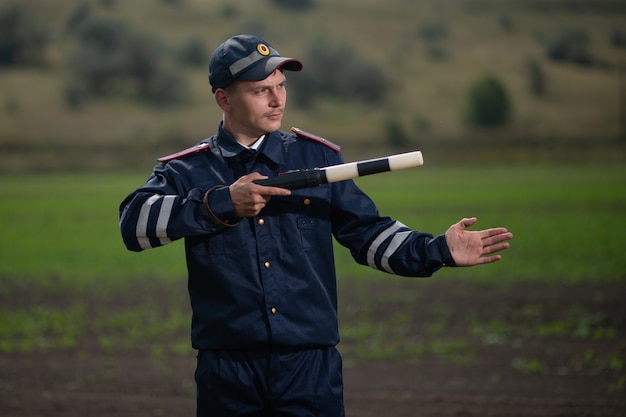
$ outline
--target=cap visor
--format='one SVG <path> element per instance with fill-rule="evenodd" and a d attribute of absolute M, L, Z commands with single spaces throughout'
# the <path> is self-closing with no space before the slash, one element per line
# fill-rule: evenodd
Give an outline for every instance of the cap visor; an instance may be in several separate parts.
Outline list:
<path fill-rule="evenodd" d="M 265 79 L 270 75 L 278 68 L 279 68 L 291 71 L 301 71 L 304 65 L 298 60 L 290 58 L 274 56 L 259 62 L 246 70 L 239 75 L 236 79 L 247 81 L 259 81 Z"/>

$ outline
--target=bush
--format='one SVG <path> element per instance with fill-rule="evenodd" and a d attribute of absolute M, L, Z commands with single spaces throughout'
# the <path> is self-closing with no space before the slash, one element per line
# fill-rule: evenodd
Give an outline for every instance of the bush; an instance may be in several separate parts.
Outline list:
<path fill-rule="evenodd" d="M 442 42 L 448 35 L 448 28 L 446 23 L 442 21 L 421 22 L 417 30 L 419 36 L 425 44 L 424 54 L 426 58 L 437 61 L 446 59 L 448 56 L 447 50 L 442 46 Z"/>
<path fill-rule="evenodd" d="M 278 6 L 282 8 L 293 10 L 297 10 L 301 11 L 304 10 L 308 10 L 315 7 L 314 0 L 271 0 L 271 2 Z"/>
<path fill-rule="evenodd" d="M 79 26 L 75 34 L 77 44 L 67 61 L 70 82 L 66 86 L 65 96 L 68 105 L 75 106 L 88 96 L 119 95 L 130 95 L 142 100 L 152 101 L 159 104 L 168 103 L 176 103 L 184 100 L 185 88 L 182 78 L 176 75 L 172 69 L 167 67 L 160 42 L 151 36 L 131 30 L 128 26 L 118 21 L 105 19 L 90 19 Z"/>
<path fill-rule="evenodd" d="M 91 16 L 91 8 L 90 3 L 84 2 L 79 2 L 70 13 L 65 22 L 65 31 L 69 34 L 74 34 L 78 32 L 80 28 L 84 23 L 88 21 Z"/>
<path fill-rule="evenodd" d="M 200 38 L 190 38 L 181 46 L 177 54 L 178 59 L 182 64 L 193 67 L 200 67 L 207 66 L 209 61 L 209 53 L 206 44 Z"/>
<path fill-rule="evenodd" d="M 448 53 L 446 49 L 442 46 L 434 43 L 430 43 L 426 46 L 424 54 L 427 59 L 434 61 L 442 61 L 448 59 Z"/>
<path fill-rule="evenodd" d="M 108 8 L 112 8 L 116 5 L 117 1 L 118 0 L 100 0 L 100 3 L 103 7 Z"/>
<path fill-rule="evenodd" d="M 504 86 L 495 76 L 488 74 L 476 80 L 469 89 L 467 94 L 464 117 L 467 123 L 472 126 L 477 127 L 492 127 L 505 125 L 509 120 L 511 116 L 511 106 L 508 95 Z"/>
<path fill-rule="evenodd" d="M 220 7 L 219 12 L 219 16 L 228 19 L 232 19 L 237 17 L 240 15 L 240 11 L 238 7 L 235 5 L 229 3 L 225 3 Z"/>
<path fill-rule="evenodd" d="M 511 32 L 513 30 L 514 26 L 514 21 L 512 17 L 508 15 L 501 15 L 498 17 L 498 21 L 499 25 L 503 31 L 507 32 Z"/>
<path fill-rule="evenodd" d="M 420 136 L 424 136 L 428 134 L 430 132 L 431 128 L 431 124 L 429 120 L 426 116 L 420 115 L 416 115 L 413 120 L 413 125 L 415 130 Z"/>
<path fill-rule="evenodd" d="M 287 87 L 290 102 L 294 105 L 302 109 L 309 109 L 312 107 L 320 93 L 316 86 L 312 82 L 313 78 L 309 73 L 309 66 L 307 63 L 307 71 L 303 72 L 293 73 L 289 72 L 285 74 L 288 82 Z"/>
<path fill-rule="evenodd" d="M 528 85 L 531 93 L 537 96 L 543 96 L 547 93 L 546 79 L 545 74 L 541 66 L 537 60 L 532 58 L 527 61 L 526 66 L 526 71 L 528 78 Z"/>
<path fill-rule="evenodd" d="M 448 28 L 446 23 L 441 21 L 434 21 L 430 22 L 423 22 L 419 24 L 418 31 L 419 36 L 425 41 L 428 42 L 439 40 L 448 36 Z"/>
<path fill-rule="evenodd" d="M 46 31 L 42 25 L 36 20 L 24 6 L 20 5 L 9 5 L 0 11 L 0 67 L 5 66 L 19 66 L 38 65 L 45 62 L 45 51 L 48 41 Z"/>
<path fill-rule="evenodd" d="M 385 135 L 386 139 L 390 146 L 397 149 L 402 149 L 406 148 L 410 144 L 410 140 L 403 126 L 396 118 L 390 118 L 385 121 L 384 127 Z"/>
<path fill-rule="evenodd" d="M 305 54 L 306 70 L 294 78 L 293 88 L 295 96 L 300 100 L 299 105 L 310 105 L 315 98 L 322 95 L 339 96 L 344 98 L 361 100 L 366 103 L 379 103 L 385 99 L 388 91 L 388 83 L 381 68 L 375 64 L 364 60 L 356 55 L 350 47 L 344 44 L 339 44 L 319 41 L 310 45 Z"/>
<path fill-rule="evenodd" d="M 376 104 L 385 99 L 387 91 L 387 82 L 385 78 L 383 70 L 378 66 L 370 62 L 366 62 L 359 59 L 355 59 L 337 71 L 336 85 L 333 93 L 339 95 L 369 103 Z"/>
<path fill-rule="evenodd" d="M 609 35 L 609 42 L 612 46 L 620 48 L 626 48 L 626 29 L 622 28 L 615 27 L 610 30 Z"/>
<path fill-rule="evenodd" d="M 548 43 L 546 51 L 548 57 L 555 61 L 567 62 L 582 65 L 589 65 L 593 64 L 594 60 L 589 50 L 589 36 L 583 29 L 566 29 L 555 35 Z"/>
<path fill-rule="evenodd" d="M 167 6 L 175 7 L 179 7 L 183 5 L 184 4 L 184 0 L 160 0 L 160 2 Z"/>

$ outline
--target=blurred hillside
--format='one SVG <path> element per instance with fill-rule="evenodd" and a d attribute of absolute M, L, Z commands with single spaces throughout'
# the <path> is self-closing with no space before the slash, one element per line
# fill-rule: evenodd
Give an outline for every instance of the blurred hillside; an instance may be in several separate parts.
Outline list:
<path fill-rule="evenodd" d="M 289 75 L 290 101 L 282 128 L 297 126 L 342 144 L 348 161 L 396 150 L 422 149 L 440 160 L 456 161 L 479 155 L 501 155 L 505 161 L 526 160 L 538 151 L 547 158 L 574 158 L 579 155 L 603 160 L 624 158 L 626 76 L 620 74 L 626 65 L 626 3 L 620 0 L 345 0 L 339 2 L 330 0 L 147 0 L 140 2 L 113 0 L 21 0 L 18 5 L 33 17 L 28 24 L 41 30 L 44 46 L 41 60 L 0 66 L 0 151 L 4 155 L 2 171 L 99 168 L 149 168 L 156 157 L 187 147 L 214 133 L 221 117 L 214 103 L 207 79 L 207 65 L 183 65 L 180 50 L 192 44 L 210 54 L 223 39 L 238 33 L 254 33 L 268 40 L 284 55 L 303 59 L 306 71 Z M 120 82 L 115 88 L 77 100 L 70 87 L 77 82 L 76 68 L 101 68 L 103 60 L 80 45 L 71 23 L 80 20 L 80 11 L 88 10 L 86 19 L 115 22 L 122 31 L 132 32 L 150 46 L 136 51 L 137 56 L 156 49 L 172 83 L 164 85 L 159 91 L 168 91 L 172 99 L 152 101 L 123 91 L 139 88 Z M 511 116 L 507 125 L 492 127 L 469 127 L 462 118 L 470 86 L 487 74 L 501 82 L 511 103 Z M 335 92 L 322 93 L 316 79 L 327 81 L 334 76 Z M 6 23 L 0 34 L 6 38 L 9 29 Z M 1 0 L 0 10 L 13 3 Z M 344 87 L 351 94 L 335 94 Z"/>

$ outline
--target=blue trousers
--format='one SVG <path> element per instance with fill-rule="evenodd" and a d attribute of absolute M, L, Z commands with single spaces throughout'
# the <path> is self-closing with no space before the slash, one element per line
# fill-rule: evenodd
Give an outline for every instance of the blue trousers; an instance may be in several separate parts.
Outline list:
<path fill-rule="evenodd" d="M 200 351 L 195 376 L 197 387 L 197 417 L 257 417 L 261 416 L 284 417 L 290 416 L 305 417 L 321 416 L 328 417 L 344 417 L 342 370 L 341 354 L 333 347 L 301 350 L 293 349 L 278 349 L 255 351 Z"/>

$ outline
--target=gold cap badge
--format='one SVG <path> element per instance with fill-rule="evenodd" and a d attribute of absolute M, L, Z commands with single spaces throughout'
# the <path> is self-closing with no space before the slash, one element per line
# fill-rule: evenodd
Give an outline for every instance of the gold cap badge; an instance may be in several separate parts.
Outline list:
<path fill-rule="evenodd" d="M 257 50 L 261 55 L 266 56 L 270 54 L 270 50 L 268 46 L 262 43 L 259 43 L 257 46 Z"/>

